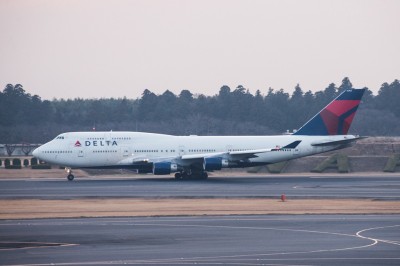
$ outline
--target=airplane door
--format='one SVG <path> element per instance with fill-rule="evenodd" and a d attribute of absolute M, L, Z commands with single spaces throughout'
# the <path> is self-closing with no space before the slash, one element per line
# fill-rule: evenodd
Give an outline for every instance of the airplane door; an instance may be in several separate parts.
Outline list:
<path fill-rule="evenodd" d="M 179 146 L 179 155 L 181 156 L 185 154 L 185 146 Z"/>
<path fill-rule="evenodd" d="M 78 149 L 78 157 L 84 157 L 84 153 L 83 149 Z"/>
<path fill-rule="evenodd" d="M 295 150 L 294 148 L 292 152 L 293 154 L 294 155 L 298 155 L 300 152 L 299 148 L 295 148 Z"/>

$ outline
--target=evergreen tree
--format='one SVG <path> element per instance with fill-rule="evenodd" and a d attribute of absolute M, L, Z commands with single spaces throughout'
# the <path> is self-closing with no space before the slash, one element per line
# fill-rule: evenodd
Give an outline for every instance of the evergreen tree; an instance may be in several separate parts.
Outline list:
<path fill-rule="evenodd" d="M 391 84 L 385 83 L 383 83 L 376 98 L 376 106 L 377 108 L 382 110 L 386 110 L 389 112 L 391 112 L 400 118 L 400 84 L 399 80 L 395 79 Z"/>
<path fill-rule="evenodd" d="M 158 96 L 149 90 L 144 90 L 141 98 L 134 100 L 125 98 L 119 99 L 76 99 L 44 101 L 37 95 L 32 95 L 26 92 L 21 84 L 7 84 L 0 94 L 0 140 L 4 143 L 15 143 L 26 141 L 38 143 L 47 141 L 60 133 L 70 131 L 88 131 L 95 125 L 97 130 L 135 130 L 173 134 L 226 135 L 245 134 L 275 134 L 288 130 L 297 129 L 337 96 L 339 92 L 354 87 L 346 76 L 338 89 L 332 82 L 323 90 L 314 93 L 310 91 L 304 92 L 298 83 L 290 95 L 282 89 L 276 91 L 270 87 L 265 97 L 259 89 L 253 96 L 243 85 L 238 85 L 233 91 L 226 85 L 221 87 L 218 94 L 212 96 L 194 95 L 188 90 L 182 90 L 178 97 L 169 90 Z M 351 131 L 364 135 L 396 135 L 400 130 L 400 84 L 399 80 L 395 80 L 391 83 L 383 83 L 376 97 L 366 88 L 360 110 L 356 116 Z"/>
<path fill-rule="evenodd" d="M 304 122 L 306 118 L 303 111 L 305 109 L 304 94 L 299 84 L 297 84 L 293 92 L 288 104 L 288 113 L 290 118 L 292 118 L 287 121 L 289 122 L 287 126 L 288 130 L 298 129 L 299 125 Z"/>
<path fill-rule="evenodd" d="M 353 87 L 353 86 L 348 77 L 345 77 L 342 81 L 342 83 L 339 88 L 339 93 L 340 93 L 347 89 L 352 89 Z"/>
<path fill-rule="evenodd" d="M 156 107 L 158 103 L 157 96 L 149 90 L 145 89 L 140 100 L 138 108 L 138 112 L 139 114 L 138 119 L 142 121 L 150 120 L 154 120 L 156 117 L 155 110 L 154 112 L 155 105 Z"/>

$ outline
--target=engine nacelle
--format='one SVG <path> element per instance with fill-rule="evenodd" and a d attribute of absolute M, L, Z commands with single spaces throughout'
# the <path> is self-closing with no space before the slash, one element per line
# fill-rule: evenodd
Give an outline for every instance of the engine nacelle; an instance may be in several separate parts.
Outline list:
<path fill-rule="evenodd" d="M 170 162 L 156 162 L 158 163 L 153 163 L 153 174 L 156 175 L 168 175 L 172 172 L 177 172 L 178 170 L 178 169 L 177 165 Z"/>
<path fill-rule="evenodd" d="M 208 158 L 204 158 L 203 167 L 204 170 L 207 171 L 220 170 L 224 167 L 229 167 L 228 161 L 225 159 L 220 158 L 222 157 L 212 157 Z"/>

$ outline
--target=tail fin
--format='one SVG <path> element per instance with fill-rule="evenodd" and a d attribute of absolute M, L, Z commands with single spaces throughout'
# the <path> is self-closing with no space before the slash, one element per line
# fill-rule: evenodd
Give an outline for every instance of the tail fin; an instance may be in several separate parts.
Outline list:
<path fill-rule="evenodd" d="M 316 115 L 300 128 L 294 135 L 346 135 L 349 129 L 358 107 L 365 90 L 366 89 L 349 89 L 344 91 Z"/>

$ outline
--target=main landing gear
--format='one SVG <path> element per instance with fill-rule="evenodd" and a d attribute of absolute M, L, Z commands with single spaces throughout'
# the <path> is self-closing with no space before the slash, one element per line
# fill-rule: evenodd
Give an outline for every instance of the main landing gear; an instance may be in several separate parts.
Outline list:
<path fill-rule="evenodd" d="M 204 171 L 200 172 L 194 172 L 196 173 L 190 172 L 182 171 L 184 172 L 179 172 L 175 173 L 175 178 L 176 180 L 187 179 L 202 179 L 204 180 L 208 178 L 208 173 Z"/>
<path fill-rule="evenodd" d="M 74 179 L 74 175 L 72 173 L 72 169 L 67 167 L 66 166 L 65 171 L 66 171 L 68 175 L 67 176 L 68 181 L 73 181 Z"/>

